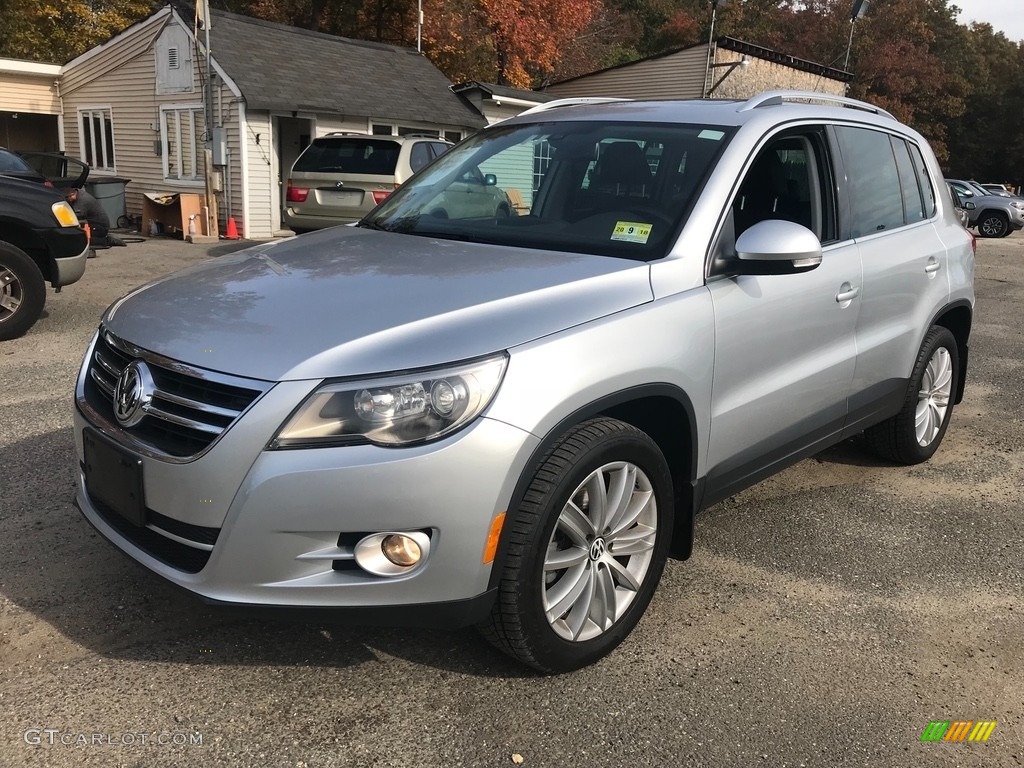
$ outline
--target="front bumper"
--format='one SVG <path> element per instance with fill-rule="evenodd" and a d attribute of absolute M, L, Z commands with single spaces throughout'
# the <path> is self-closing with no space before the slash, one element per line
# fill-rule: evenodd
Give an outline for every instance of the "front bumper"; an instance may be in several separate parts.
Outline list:
<path fill-rule="evenodd" d="M 273 388 L 196 461 L 175 464 L 133 453 L 142 462 L 147 528 L 137 529 L 87 493 L 83 465 L 83 429 L 100 426 L 110 436 L 110 425 L 92 424 L 76 407 L 75 436 L 80 465 L 75 502 L 88 521 L 118 548 L 155 573 L 210 603 L 288 611 L 313 608 L 364 623 L 453 625 L 478 621 L 485 615 L 493 596 L 487 591 L 491 565 L 483 563 L 483 551 L 494 515 L 505 511 L 516 481 L 538 441 L 530 433 L 485 417 L 445 441 L 400 449 L 364 445 L 300 450 L 262 451 L 273 433 L 265 427 L 280 424 L 279 405 L 299 394 L 293 382 Z M 432 542 L 427 560 L 411 572 L 395 578 L 372 576 L 351 561 L 351 541 L 369 533 L 412 530 L 428 531 Z M 185 547 L 203 543 L 191 531 L 209 532 L 197 569 L 182 566 L 161 542 L 170 534 L 171 546 Z"/>
<path fill-rule="evenodd" d="M 89 243 L 84 231 L 76 227 L 37 229 L 38 236 L 45 242 L 51 261 L 50 282 L 53 287 L 62 287 L 78 281 L 84 275 L 89 249 Z"/>

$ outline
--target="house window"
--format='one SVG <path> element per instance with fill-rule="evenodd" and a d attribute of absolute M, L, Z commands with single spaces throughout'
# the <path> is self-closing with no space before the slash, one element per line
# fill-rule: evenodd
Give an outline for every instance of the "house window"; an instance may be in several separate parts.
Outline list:
<path fill-rule="evenodd" d="M 394 131 L 392 125 L 386 124 L 372 124 L 371 131 L 373 135 L 393 135 Z"/>
<path fill-rule="evenodd" d="M 79 115 L 81 146 L 81 159 L 90 165 L 94 171 L 115 172 L 115 157 L 111 111 L 109 107 L 80 110 Z"/>
<path fill-rule="evenodd" d="M 446 130 L 443 134 L 444 139 L 455 144 L 459 143 L 462 139 L 462 135 L 461 131 Z"/>
<path fill-rule="evenodd" d="M 201 156 L 203 148 L 203 108 L 200 104 L 186 106 L 161 108 L 161 137 L 164 149 L 163 156 L 164 176 L 166 180 L 188 181 L 193 182 L 203 179 Z"/>

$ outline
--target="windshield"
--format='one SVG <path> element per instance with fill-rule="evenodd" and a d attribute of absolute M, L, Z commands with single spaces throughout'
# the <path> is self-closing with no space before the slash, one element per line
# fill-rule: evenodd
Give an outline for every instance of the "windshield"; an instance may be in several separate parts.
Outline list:
<path fill-rule="evenodd" d="M 485 130 L 454 148 L 412 179 L 361 222 L 360 226 L 407 234 L 542 249 L 580 252 L 642 260 L 656 259 L 667 253 L 715 161 L 735 129 L 719 126 L 561 121 L 536 124 L 502 126 Z"/>

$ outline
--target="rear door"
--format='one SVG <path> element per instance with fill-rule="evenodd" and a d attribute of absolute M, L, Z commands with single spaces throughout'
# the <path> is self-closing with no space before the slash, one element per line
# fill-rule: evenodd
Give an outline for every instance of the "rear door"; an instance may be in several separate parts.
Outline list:
<path fill-rule="evenodd" d="M 868 127 L 837 126 L 834 130 L 845 169 L 843 186 L 848 200 L 847 225 L 858 246 L 864 270 L 856 328 L 858 354 L 851 395 L 851 412 L 847 430 L 851 435 L 863 429 L 865 425 L 898 411 L 906 394 L 906 386 L 922 340 L 936 312 L 949 301 L 949 281 L 946 248 L 939 235 L 936 200 L 938 181 L 933 179 L 920 148 L 904 137 Z"/>

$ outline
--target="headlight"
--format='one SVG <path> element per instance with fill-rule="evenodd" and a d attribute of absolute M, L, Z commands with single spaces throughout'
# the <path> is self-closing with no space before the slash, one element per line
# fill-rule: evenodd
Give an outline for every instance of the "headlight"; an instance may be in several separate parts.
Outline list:
<path fill-rule="evenodd" d="M 51 209 L 58 222 L 64 227 L 79 227 L 79 221 L 74 211 L 68 203 L 63 201 L 52 204 Z"/>
<path fill-rule="evenodd" d="M 434 440 L 456 431 L 476 418 L 490 402 L 499 387 L 508 357 L 503 353 L 482 360 L 433 370 L 356 382 L 326 383 L 308 397 L 286 423 L 271 444 L 271 448 L 315 447 L 367 442 L 388 446 L 397 446 Z"/>
<path fill-rule="evenodd" d="M 1024 201 L 1013 201 L 1012 200 L 1011 205 L 1019 210 L 1024 210 Z"/>

